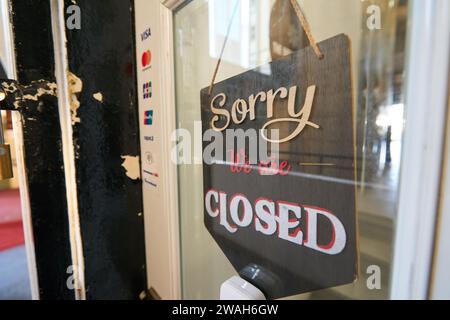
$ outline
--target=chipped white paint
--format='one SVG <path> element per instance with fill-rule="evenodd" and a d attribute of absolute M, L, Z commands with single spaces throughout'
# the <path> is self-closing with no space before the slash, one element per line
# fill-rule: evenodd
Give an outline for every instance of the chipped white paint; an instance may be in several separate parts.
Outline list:
<path fill-rule="evenodd" d="M 4 92 L 9 93 L 15 93 L 19 90 L 18 89 L 15 83 L 11 83 L 3 82 L 1 85 Z M 16 100 L 13 105 L 15 109 L 19 109 L 21 100 Z"/>
<path fill-rule="evenodd" d="M 38 101 L 40 97 L 44 95 L 48 95 L 57 96 L 57 84 L 52 82 L 47 84 L 48 88 L 38 88 L 36 93 L 34 95 L 28 94 L 23 96 L 23 99 L 27 100 Z M 28 86 L 24 88 L 27 88 L 31 86 Z"/>
<path fill-rule="evenodd" d="M 15 83 L 11 83 L 3 82 L 1 85 L 3 89 L 6 93 L 16 94 L 18 92 L 28 92 L 19 98 L 16 98 L 14 105 L 15 109 L 20 109 L 20 103 L 25 100 L 39 101 L 40 97 L 44 95 L 48 95 L 57 96 L 57 84 L 53 82 L 46 82 L 44 79 L 32 82 L 30 85 L 25 86 L 17 87 Z M 30 91 L 34 93 L 32 95 Z"/>
<path fill-rule="evenodd" d="M 100 102 L 103 102 L 103 94 L 100 92 L 93 94 L 94 99 L 95 99 Z"/>
<path fill-rule="evenodd" d="M 138 156 L 123 156 L 121 157 L 123 160 L 122 167 L 124 167 L 126 171 L 127 176 L 132 180 L 136 180 L 140 179 L 140 157 Z"/>
<path fill-rule="evenodd" d="M 81 121 L 77 116 L 77 110 L 80 105 L 77 94 L 81 92 L 83 87 L 82 81 L 73 74 L 68 71 L 68 61 L 66 43 L 66 33 L 64 11 L 64 2 L 57 0 L 51 0 L 53 39 L 55 46 L 55 73 L 59 89 L 58 92 L 58 106 L 61 126 L 66 192 L 68 207 L 68 212 L 70 243 L 72 261 L 72 265 L 76 266 L 73 270 L 75 296 L 77 300 L 86 300 L 85 273 L 85 269 L 83 247 L 83 241 L 81 233 L 79 212 L 78 205 L 78 192 L 76 176 L 75 154 L 77 147 L 73 138 L 73 125 Z"/>
<path fill-rule="evenodd" d="M 2 85 L 4 91 L 8 93 L 13 93 L 17 91 L 18 90 L 15 84 L 16 83 L 11 83 L 3 82 Z"/>
<path fill-rule="evenodd" d="M 70 108 L 72 116 L 72 125 L 74 125 L 81 122 L 81 119 L 79 118 L 77 113 L 80 106 L 80 102 L 79 102 L 77 94 L 78 94 L 82 91 L 83 87 L 83 83 L 81 79 L 71 72 L 69 71 L 67 76 L 70 99 Z"/>

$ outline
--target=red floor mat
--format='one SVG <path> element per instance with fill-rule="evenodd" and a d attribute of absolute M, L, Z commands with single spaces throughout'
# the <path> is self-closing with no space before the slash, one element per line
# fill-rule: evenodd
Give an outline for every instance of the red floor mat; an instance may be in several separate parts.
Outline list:
<path fill-rule="evenodd" d="M 4 224 L 0 224 L 0 252 L 20 245 L 24 244 L 24 239 L 22 221 L 18 221 L 16 222 L 12 222 Z"/>
<path fill-rule="evenodd" d="M 8 249 L 20 245 L 24 244 L 24 239 L 21 214 L 20 195 L 18 190 L 14 189 L 15 190 L 6 190 L 0 191 L 0 251 Z"/>

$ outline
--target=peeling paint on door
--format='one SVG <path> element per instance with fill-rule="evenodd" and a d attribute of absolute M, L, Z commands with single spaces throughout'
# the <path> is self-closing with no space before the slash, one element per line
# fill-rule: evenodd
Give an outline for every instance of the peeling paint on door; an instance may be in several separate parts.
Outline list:
<path fill-rule="evenodd" d="M 81 120 L 78 116 L 78 109 L 80 106 L 80 102 L 79 102 L 77 94 L 81 93 L 83 89 L 83 83 L 81 79 L 71 72 L 69 72 L 68 75 L 68 79 L 70 98 L 70 107 L 72 115 L 72 125 L 74 125 L 81 122 Z"/>
<path fill-rule="evenodd" d="M 50 82 L 44 79 L 39 80 L 33 81 L 28 85 L 17 84 L 13 81 L 4 81 L 0 84 L 4 91 L 8 94 L 7 99 L 9 103 L 13 105 L 15 110 L 18 110 L 27 106 L 21 102 L 28 101 L 38 101 L 43 95 L 57 96 L 57 84 L 54 82 Z"/>
<path fill-rule="evenodd" d="M 122 156 L 121 158 L 124 160 L 122 164 L 122 167 L 124 167 L 126 171 L 127 176 L 132 180 L 136 180 L 140 179 L 140 157 L 138 156 Z"/>
<path fill-rule="evenodd" d="M 142 184 L 140 178 L 140 158 L 135 156 L 140 154 L 139 132 L 138 91 L 135 74 L 137 62 L 135 52 L 134 35 L 133 0 L 108 0 L 106 5 L 101 1 L 77 0 L 82 16 L 82 31 L 66 28 L 67 68 L 72 74 L 71 80 L 68 76 L 66 81 L 75 80 L 74 86 L 68 99 L 71 111 L 76 124 L 72 126 L 76 158 L 75 160 L 78 190 L 79 216 L 84 252 L 86 296 L 87 300 L 110 299 L 138 299 L 139 293 L 147 289 L 146 275 L 145 240 L 143 219 L 136 214 L 142 211 Z M 70 0 L 63 0 L 65 9 L 74 3 Z M 100 98 L 99 92 L 102 96 L 102 102 L 95 98 Z M 103 232 L 92 232 L 99 229 Z"/>
<path fill-rule="evenodd" d="M 93 95 L 94 99 L 95 99 L 100 102 L 103 102 L 103 94 L 101 92 L 97 92 L 99 93 L 96 93 Z"/>
<path fill-rule="evenodd" d="M 23 0 L 21 1 L 9 1 L 11 26 L 13 36 L 17 83 L 12 85 L 10 80 L 1 81 L 3 87 L 4 81 L 8 85 L 9 110 L 20 111 L 20 117 L 23 151 L 19 154 L 23 156 L 27 186 L 24 191 L 26 204 L 25 213 L 29 212 L 32 228 L 32 241 L 34 245 L 36 272 L 32 277 L 37 277 L 35 298 L 43 300 L 75 300 L 74 291 L 67 286 L 67 268 L 73 264 L 70 249 L 68 210 L 62 148 L 62 130 L 60 124 L 55 73 L 55 60 L 50 1 L 46 0 Z"/>
<path fill-rule="evenodd" d="M 50 95 L 57 96 L 57 84 L 53 82 L 45 82 L 45 86 L 39 87 L 33 86 L 33 88 L 36 88 L 36 92 L 33 94 L 26 94 L 22 97 L 26 100 L 29 100 L 38 101 L 41 96 L 46 95 Z M 44 79 L 40 81 L 44 82 Z"/>

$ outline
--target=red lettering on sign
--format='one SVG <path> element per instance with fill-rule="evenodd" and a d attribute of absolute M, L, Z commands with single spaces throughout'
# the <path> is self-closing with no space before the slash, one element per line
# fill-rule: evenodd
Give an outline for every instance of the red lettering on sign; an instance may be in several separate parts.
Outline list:
<path fill-rule="evenodd" d="M 278 164 L 278 161 L 274 160 L 272 161 L 262 161 L 258 163 L 258 173 L 263 176 L 269 175 L 272 176 L 277 175 L 284 176 L 288 175 L 292 168 L 288 161 L 283 161 Z M 240 150 L 237 154 L 232 150 L 229 151 L 231 160 L 230 169 L 232 173 L 241 173 L 250 174 L 253 170 L 248 157 L 244 150 Z"/>
<path fill-rule="evenodd" d="M 240 150 L 240 152 L 235 154 L 233 150 L 229 150 L 232 159 L 230 167 L 232 173 L 239 173 L 244 172 L 242 173 L 248 174 L 252 172 L 252 168 L 249 162 L 248 157 L 245 152 L 244 150 Z"/>

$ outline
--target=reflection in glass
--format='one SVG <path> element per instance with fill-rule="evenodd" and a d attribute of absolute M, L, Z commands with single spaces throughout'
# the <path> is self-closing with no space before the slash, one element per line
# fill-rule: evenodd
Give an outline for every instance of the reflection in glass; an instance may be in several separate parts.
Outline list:
<path fill-rule="evenodd" d="M 347 34 L 352 40 L 352 59 L 357 138 L 359 170 L 358 185 L 358 198 L 360 262 L 360 278 L 354 284 L 306 294 L 295 298 L 304 299 L 354 298 L 375 299 L 388 299 L 395 215 L 397 207 L 397 199 L 405 108 L 403 101 L 403 82 L 408 4 L 407 0 L 373 0 L 369 1 L 353 0 L 304 0 L 299 2 L 305 12 L 317 41 L 322 41 L 341 33 Z M 178 127 L 188 129 L 194 137 L 194 122 L 200 120 L 200 90 L 209 85 L 227 34 L 229 34 L 216 82 L 232 77 L 303 48 L 309 45 L 288 0 L 257 0 L 239 1 L 234 15 L 234 1 L 224 0 L 193 0 L 175 14 L 175 43 L 177 114 Z M 203 223 L 203 171 L 201 165 L 180 165 L 179 170 L 179 182 L 183 292 L 183 298 L 188 299 L 218 298 L 219 289 L 222 282 L 236 273 L 206 230 Z M 376 5 L 381 9 L 382 29 L 370 30 L 367 25 L 367 9 L 368 5 Z M 381 289 L 368 289 L 369 275 L 367 271 L 370 266 L 379 267 L 381 272 Z M 258 72 L 270 74 L 271 70 L 259 68 Z M 202 141 L 194 141 L 200 146 Z"/>

